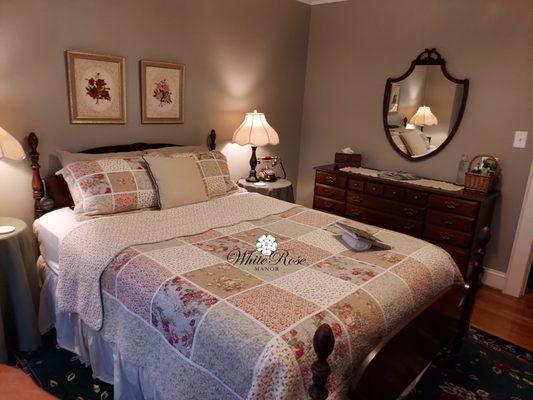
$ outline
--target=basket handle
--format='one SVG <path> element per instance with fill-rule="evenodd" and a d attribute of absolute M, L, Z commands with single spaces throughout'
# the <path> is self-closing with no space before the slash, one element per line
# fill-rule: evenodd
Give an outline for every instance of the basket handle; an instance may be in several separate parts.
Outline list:
<path fill-rule="evenodd" d="M 472 165 L 476 159 L 481 158 L 485 157 L 488 158 L 492 160 L 496 163 L 497 168 L 496 169 L 495 175 L 499 175 L 500 169 L 500 165 L 498 161 L 494 156 L 487 154 L 479 154 L 481 155 L 477 155 L 472 158 L 469 164 L 467 172 L 470 172 L 472 169 Z"/>

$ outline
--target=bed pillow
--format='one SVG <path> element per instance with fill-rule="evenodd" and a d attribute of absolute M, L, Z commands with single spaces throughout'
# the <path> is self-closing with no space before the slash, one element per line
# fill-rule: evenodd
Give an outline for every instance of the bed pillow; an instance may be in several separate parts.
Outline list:
<path fill-rule="evenodd" d="M 184 153 L 190 153 L 208 151 L 207 146 L 171 146 L 169 147 L 164 147 L 162 148 L 145 150 L 144 153 L 146 155 L 151 155 L 156 153 L 163 156 L 170 156 L 175 154 Z"/>
<path fill-rule="evenodd" d="M 401 133 L 400 136 L 410 154 L 414 156 L 426 153 L 427 149 L 426 143 L 422 137 L 421 138 L 420 132 L 416 130 L 406 131 Z"/>
<path fill-rule="evenodd" d="M 191 155 L 195 158 L 201 174 L 205 187 L 208 198 L 212 199 L 212 198 L 224 195 L 238 190 L 237 185 L 231 181 L 229 171 L 227 159 L 220 151 L 202 151 L 188 154 L 175 154 L 171 157 L 187 157 Z"/>
<path fill-rule="evenodd" d="M 74 162 L 69 164 L 57 173 L 63 175 L 71 193 L 75 205 L 74 210 L 77 215 L 89 216 L 111 214 L 148 208 L 157 207 L 158 203 L 155 189 L 142 158 L 124 158 L 122 159 L 106 159 Z"/>
<path fill-rule="evenodd" d="M 202 202 L 208 200 L 205 185 L 196 159 L 191 153 L 189 156 L 179 157 L 144 156 L 150 174 L 155 185 L 158 196 L 158 201 L 160 209 L 165 209 Z"/>
<path fill-rule="evenodd" d="M 81 161 L 86 161 L 103 159 L 118 158 L 124 158 L 141 157 L 143 152 L 139 151 L 123 152 L 109 153 L 95 154 L 77 153 L 72 153 L 67 151 L 61 150 L 56 150 L 56 154 L 60 162 L 62 167 L 64 167 L 74 162 Z"/>

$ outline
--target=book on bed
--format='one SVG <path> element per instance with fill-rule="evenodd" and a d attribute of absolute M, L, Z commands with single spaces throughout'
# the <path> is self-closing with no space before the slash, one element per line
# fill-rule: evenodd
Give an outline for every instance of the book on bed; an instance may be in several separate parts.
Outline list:
<path fill-rule="evenodd" d="M 345 244 L 355 251 L 363 251 L 368 250 L 374 246 L 375 247 L 386 250 L 389 250 L 391 247 L 373 235 L 367 232 L 345 224 L 338 222 L 335 225 L 342 231 L 341 238 Z"/>

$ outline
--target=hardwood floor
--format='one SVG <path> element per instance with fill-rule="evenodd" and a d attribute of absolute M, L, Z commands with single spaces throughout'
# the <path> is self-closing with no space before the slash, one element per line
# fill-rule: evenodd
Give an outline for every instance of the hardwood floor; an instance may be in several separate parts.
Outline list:
<path fill-rule="evenodd" d="M 475 327 L 502 338 L 507 341 L 525 348 L 529 350 L 533 350 L 533 290 L 529 290 L 524 297 L 519 299 L 503 294 L 498 290 L 485 286 L 483 286 L 479 291 L 477 296 L 471 323 Z"/>

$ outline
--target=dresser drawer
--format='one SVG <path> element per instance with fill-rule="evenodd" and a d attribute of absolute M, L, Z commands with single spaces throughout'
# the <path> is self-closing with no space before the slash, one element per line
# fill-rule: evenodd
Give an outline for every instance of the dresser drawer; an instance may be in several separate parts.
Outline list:
<path fill-rule="evenodd" d="M 446 244 L 458 246 L 466 248 L 470 247 L 472 235 L 470 234 L 460 232 L 434 225 L 426 224 L 424 234 L 425 237 L 433 241 Z"/>
<path fill-rule="evenodd" d="M 393 186 L 386 185 L 384 189 L 384 197 L 386 198 L 400 201 L 404 199 L 405 189 Z"/>
<path fill-rule="evenodd" d="M 371 182 L 365 182 L 365 184 L 364 191 L 367 193 L 379 196 L 382 196 L 383 194 L 384 189 L 384 185 L 379 183 Z"/>
<path fill-rule="evenodd" d="M 427 223 L 447 228 L 464 232 L 471 233 L 474 227 L 475 219 L 468 217 L 442 212 L 429 209 L 427 213 L 426 221 Z"/>
<path fill-rule="evenodd" d="M 346 199 L 347 203 L 350 203 L 356 205 L 360 205 L 363 203 L 364 199 L 364 195 L 359 192 L 349 190 Z"/>
<path fill-rule="evenodd" d="M 344 214 L 345 204 L 346 203 L 322 197 L 314 195 L 314 199 L 313 208 L 332 213 L 339 214 Z"/>
<path fill-rule="evenodd" d="M 424 217 L 425 212 L 424 208 L 404 203 L 359 193 L 348 191 L 347 202 L 352 204 L 357 205 L 396 217 L 400 217 L 408 219 L 422 221 Z"/>
<path fill-rule="evenodd" d="M 317 171 L 316 174 L 316 183 L 319 183 L 332 186 L 344 188 L 346 185 L 347 178 L 333 174 L 325 173 L 327 172 Z"/>
<path fill-rule="evenodd" d="M 345 193 L 346 193 L 345 189 L 338 188 L 330 186 L 320 184 L 316 184 L 315 187 L 315 195 L 331 199 L 340 201 L 344 201 Z"/>
<path fill-rule="evenodd" d="M 362 192 L 364 191 L 364 182 L 363 180 L 349 179 L 348 185 L 348 189 L 351 190 Z"/>
<path fill-rule="evenodd" d="M 405 201 L 411 204 L 413 204 L 423 206 L 426 204 L 427 200 L 427 193 L 426 193 L 419 191 L 407 189 L 405 191 L 404 197 Z"/>
<path fill-rule="evenodd" d="M 422 222 L 409 220 L 363 207 L 352 204 L 346 204 L 346 217 L 370 224 L 405 233 L 416 236 L 421 236 L 423 229 Z"/>
<path fill-rule="evenodd" d="M 477 215 L 478 204 L 477 202 L 436 195 L 429 195 L 429 208 L 430 208 L 456 214 L 474 217 Z"/>

